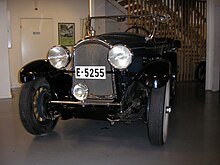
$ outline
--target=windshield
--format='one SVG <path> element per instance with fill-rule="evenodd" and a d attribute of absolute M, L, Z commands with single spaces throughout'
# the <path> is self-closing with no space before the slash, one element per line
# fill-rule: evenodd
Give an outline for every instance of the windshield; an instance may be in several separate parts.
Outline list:
<path fill-rule="evenodd" d="M 156 31 L 157 27 L 161 25 L 162 22 L 162 24 L 166 24 L 169 19 L 169 15 L 146 15 L 142 16 L 136 15 L 116 15 L 112 16 L 101 16 L 89 17 L 87 21 L 87 31 L 91 33 L 95 33 L 95 35 L 114 32 L 126 32 L 137 33 L 145 36 L 151 38 L 153 37 Z"/>

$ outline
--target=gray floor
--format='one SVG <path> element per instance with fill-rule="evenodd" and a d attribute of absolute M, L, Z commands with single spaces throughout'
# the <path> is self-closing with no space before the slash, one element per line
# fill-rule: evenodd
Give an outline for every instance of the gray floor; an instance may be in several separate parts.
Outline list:
<path fill-rule="evenodd" d="M 115 126 L 109 126 L 109 122 L 101 121 L 85 120 L 79 119 L 64 121 L 60 120 L 53 133 L 45 137 L 35 137 L 27 133 L 23 128 L 20 122 L 18 114 L 18 100 L 19 90 L 13 90 L 13 99 L 0 100 L 0 165 L 58 165 L 63 164 L 67 165 L 71 164 L 78 165 L 132 165 L 136 164 L 141 165 L 219 165 L 220 163 L 220 112 L 219 93 L 203 92 L 203 86 L 193 83 L 182 83 L 177 85 L 177 93 L 174 105 L 174 109 L 171 116 L 168 139 L 167 143 L 163 146 L 154 146 L 150 145 L 147 136 L 145 125 L 140 121 L 127 125 L 120 123 L 116 123 Z"/>

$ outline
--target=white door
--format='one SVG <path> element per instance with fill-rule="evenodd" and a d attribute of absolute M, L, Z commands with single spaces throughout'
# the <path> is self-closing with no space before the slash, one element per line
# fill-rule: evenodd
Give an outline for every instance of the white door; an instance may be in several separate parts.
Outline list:
<path fill-rule="evenodd" d="M 52 19 L 44 19 L 40 18 L 28 19 L 24 18 L 26 19 L 21 19 L 21 37 L 22 61 L 23 65 L 24 65 L 34 60 L 41 59 L 45 59 L 46 57 L 47 51 L 54 45 L 53 34 L 53 23 Z"/>

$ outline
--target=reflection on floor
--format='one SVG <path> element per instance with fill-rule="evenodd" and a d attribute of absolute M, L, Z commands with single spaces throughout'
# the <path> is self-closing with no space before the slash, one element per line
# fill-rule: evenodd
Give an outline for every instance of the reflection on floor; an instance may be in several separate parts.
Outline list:
<path fill-rule="evenodd" d="M 85 120 L 79 119 L 64 121 L 60 120 L 53 133 L 44 137 L 35 137 L 27 133 L 22 126 L 18 114 L 18 100 L 19 90 L 13 90 L 13 99 L 8 99 L 0 100 L 0 155 L 0 165 L 58 165 L 63 164 L 67 165 L 71 164 L 78 165 L 132 165 L 136 164 L 141 165 L 209 165 L 216 165 L 220 164 L 220 149 L 219 145 L 220 133 L 220 112 L 219 93 L 204 92 L 202 85 L 195 83 L 181 83 L 177 85 L 176 97 L 174 103 L 174 108 L 170 117 L 168 141 L 164 146 L 151 146 L 148 140 L 145 125 L 140 121 L 127 125 L 118 122 L 114 126 L 110 126 L 108 122 L 104 121 Z"/>

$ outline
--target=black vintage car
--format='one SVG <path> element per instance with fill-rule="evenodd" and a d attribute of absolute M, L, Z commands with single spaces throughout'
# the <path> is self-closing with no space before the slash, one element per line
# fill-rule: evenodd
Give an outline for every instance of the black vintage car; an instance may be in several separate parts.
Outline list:
<path fill-rule="evenodd" d="M 21 120 L 26 130 L 33 135 L 43 135 L 51 132 L 59 119 L 81 118 L 104 119 L 109 121 L 112 126 L 116 121 L 127 122 L 131 122 L 137 120 L 143 120 L 146 125 L 151 144 L 161 145 L 166 142 L 168 127 L 168 118 L 171 111 L 170 99 L 174 92 L 175 79 L 177 72 L 176 48 L 179 47 L 179 42 L 175 40 L 167 38 L 156 38 L 155 35 L 158 24 L 167 22 L 168 16 L 153 15 L 139 16 L 112 16 L 88 17 L 88 36 L 79 41 L 72 47 L 73 51 L 62 45 L 52 47 L 49 51 L 46 59 L 33 61 L 21 68 L 19 75 L 20 81 L 23 85 L 21 90 L 19 107 Z M 115 32 L 100 34 L 96 34 L 92 26 L 92 21 L 98 19 L 104 19 L 113 20 L 116 22 L 126 22 L 128 18 L 133 19 L 150 19 L 153 23 L 154 27 L 150 30 L 135 25 L 122 32 Z"/>

